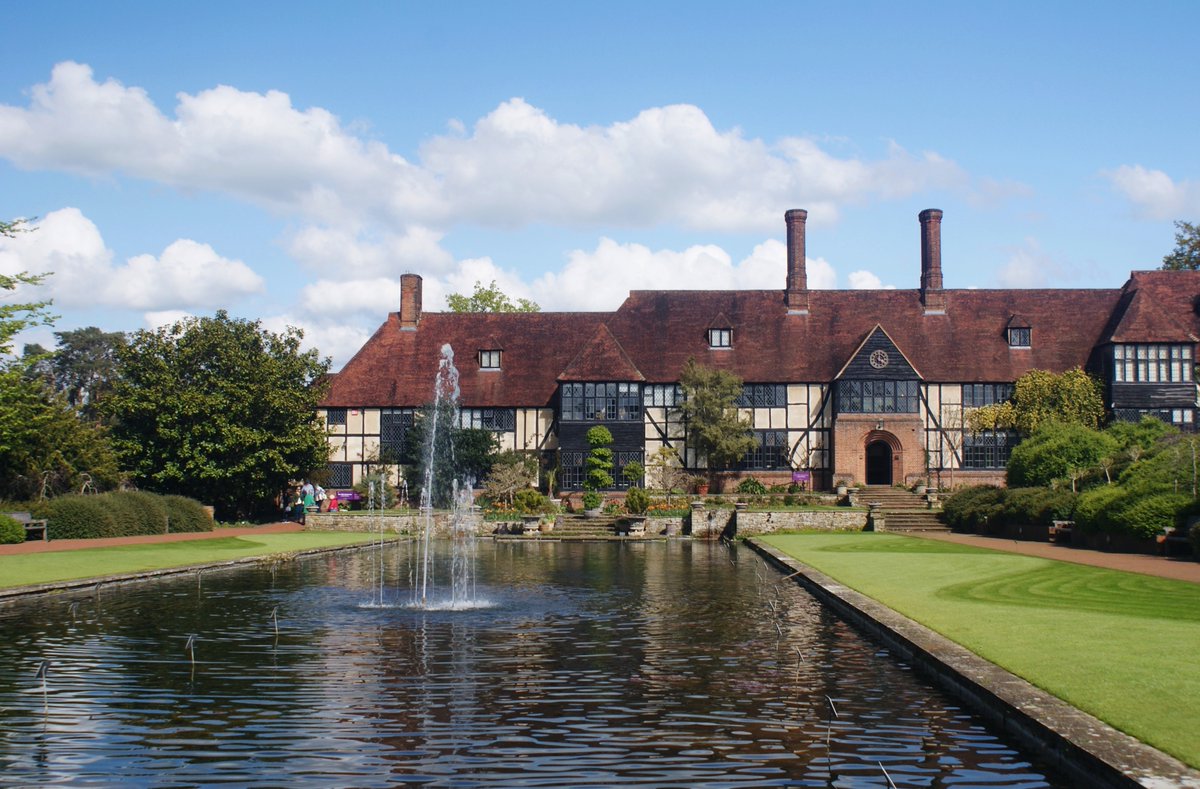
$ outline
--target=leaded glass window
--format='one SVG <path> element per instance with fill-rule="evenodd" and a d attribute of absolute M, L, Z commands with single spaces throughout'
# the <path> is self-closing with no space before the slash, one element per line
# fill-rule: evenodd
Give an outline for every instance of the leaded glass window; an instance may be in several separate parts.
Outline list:
<path fill-rule="evenodd" d="M 1016 433 L 1008 431 L 982 431 L 974 434 L 968 432 L 964 436 L 962 466 L 967 469 L 997 469 L 1006 467 L 1012 450 L 1018 440 Z"/>
<path fill-rule="evenodd" d="M 333 462 L 328 464 L 328 475 L 327 486 L 330 488 L 348 488 L 352 487 L 352 465 L 348 463 Z"/>
<path fill-rule="evenodd" d="M 642 417 L 642 397 L 640 385 L 636 383 L 609 383 L 563 383 L 561 391 L 561 417 L 563 421 L 640 421 Z"/>
<path fill-rule="evenodd" d="M 846 380 L 842 380 L 837 383 L 838 409 L 840 413 L 917 413 L 918 405 L 918 381 Z"/>
<path fill-rule="evenodd" d="M 469 408 L 461 408 L 459 415 L 459 427 L 466 429 L 480 429 L 498 432 L 514 432 L 516 420 L 515 415 L 515 409 Z"/>
<path fill-rule="evenodd" d="M 1193 381 L 1193 346 L 1181 344 L 1122 344 L 1114 346 L 1114 381 L 1118 383 L 1187 383 Z"/>
<path fill-rule="evenodd" d="M 788 460 L 788 440 L 787 431 L 762 430 L 752 432 L 756 442 L 756 446 L 746 453 L 740 464 L 740 468 L 747 470 L 765 470 L 786 468 L 790 467 Z"/>
<path fill-rule="evenodd" d="M 1014 327 L 1008 329 L 1008 340 L 1010 347 L 1031 347 L 1031 328 L 1025 327 Z"/>
<path fill-rule="evenodd" d="M 329 408 L 326 412 L 326 424 L 329 426 L 344 426 L 347 422 L 347 408 Z"/>
<path fill-rule="evenodd" d="M 714 328 L 708 330 L 709 344 L 711 348 L 730 348 L 732 345 L 732 330 L 727 328 L 720 329 Z"/>
<path fill-rule="evenodd" d="M 405 440 L 408 431 L 412 428 L 415 419 L 413 409 L 382 409 L 380 415 L 380 452 L 381 458 L 399 459 L 403 456 Z"/>
<path fill-rule="evenodd" d="M 681 404 L 683 400 L 681 387 L 677 384 L 647 384 L 642 386 L 643 392 L 643 406 L 648 407 L 675 407 Z"/>
<path fill-rule="evenodd" d="M 787 405 L 787 388 L 785 384 L 745 384 L 742 393 L 738 398 L 737 405 L 744 407 L 782 407 Z"/>
<path fill-rule="evenodd" d="M 985 384 L 963 384 L 962 389 L 962 403 L 964 407 L 980 407 L 1008 401 L 1012 396 L 1014 386 L 1010 383 L 989 383 Z"/>
<path fill-rule="evenodd" d="M 500 369 L 501 365 L 501 350 L 479 350 L 479 363 L 481 369 Z"/>

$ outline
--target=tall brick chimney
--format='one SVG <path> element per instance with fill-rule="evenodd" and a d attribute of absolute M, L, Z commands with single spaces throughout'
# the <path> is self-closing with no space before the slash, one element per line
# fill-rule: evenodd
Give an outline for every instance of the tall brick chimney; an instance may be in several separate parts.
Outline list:
<path fill-rule="evenodd" d="M 920 291 L 926 314 L 945 313 L 946 304 L 943 289 L 943 281 L 941 263 L 941 237 L 940 228 L 943 212 L 938 209 L 925 209 L 919 215 L 921 230 L 921 268 Z"/>
<path fill-rule="evenodd" d="M 408 273 L 401 276 L 401 303 L 399 317 L 401 330 L 415 331 L 420 319 L 422 307 L 422 276 L 415 274 Z"/>
<path fill-rule="evenodd" d="M 808 295 L 806 271 L 806 227 L 807 211 L 803 209 L 792 209 L 785 212 L 785 220 L 787 235 L 787 262 L 786 305 L 790 313 L 808 314 Z"/>

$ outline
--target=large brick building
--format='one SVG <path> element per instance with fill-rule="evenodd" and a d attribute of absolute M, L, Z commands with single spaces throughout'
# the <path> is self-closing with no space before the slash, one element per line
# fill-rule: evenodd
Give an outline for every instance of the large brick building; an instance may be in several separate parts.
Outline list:
<path fill-rule="evenodd" d="M 685 450 L 687 426 L 680 418 L 678 377 L 687 359 L 733 372 L 746 382 L 741 402 L 759 444 L 738 468 L 763 480 L 790 480 L 793 471 L 807 471 L 818 490 L 843 479 L 871 484 L 908 483 L 953 472 L 955 481 L 1000 479 L 1014 436 L 1002 432 L 974 434 L 963 428 L 966 410 L 1008 398 L 1014 380 L 1031 369 L 1060 372 L 1080 366 L 1104 381 L 1108 406 L 1118 419 L 1149 413 L 1190 430 L 1196 421 L 1195 347 L 1200 335 L 1200 272 L 1137 271 L 1120 289 L 943 290 L 940 227 L 942 211 L 930 209 L 920 213 L 920 287 L 912 290 L 808 290 L 805 266 L 805 210 L 785 213 L 788 254 L 785 287 L 774 291 L 634 291 L 614 312 L 473 314 L 423 313 L 420 276 L 404 274 L 399 308 L 334 378 L 322 409 L 330 430 L 332 485 L 345 487 L 361 477 L 364 463 L 399 449 L 418 409 L 432 399 L 433 379 L 445 343 L 453 348 L 460 377 L 463 426 L 493 429 L 504 448 L 537 452 L 560 466 L 560 487 L 574 489 L 581 484 L 586 430 L 602 423 L 614 434 L 617 464 L 647 460 L 663 445 L 678 448 L 690 468 L 702 468 L 704 460 Z"/>

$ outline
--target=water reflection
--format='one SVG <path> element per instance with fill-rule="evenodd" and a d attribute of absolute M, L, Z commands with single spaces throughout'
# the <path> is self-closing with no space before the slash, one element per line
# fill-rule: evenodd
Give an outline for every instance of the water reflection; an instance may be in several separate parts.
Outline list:
<path fill-rule="evenodd" d="M 476 583 L 492 609 L 452 611 L 406 607 L 413 551 L 385 549 L 386 584 L 398 606 L 363 608 L 377 594 L 378 551 L 330 556 L 294 563 L 138 585 L 77 596 L 54 596 L 0 608 L 0 662 L 11 669 L 0 674 L 0 782 L 161 784 L 514 786 L 886 786 L 884 768 L 897 786 L 1052 786 L 1043 769 L 985 730 L 979 721 L 915 677 L 745 550 L 705 544 L 510 543 L 480 545 Z M 41 660 L 51 660 L 45 695 L 35 674 Z M 195 633 L 191 656 L 184 644 Z"/>

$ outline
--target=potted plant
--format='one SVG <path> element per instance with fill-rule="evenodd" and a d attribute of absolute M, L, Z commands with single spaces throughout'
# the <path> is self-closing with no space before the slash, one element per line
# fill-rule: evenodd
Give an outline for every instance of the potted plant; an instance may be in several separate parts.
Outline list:
<path fill-rule="evenodd" d="M 709 479 L 705 476 L 701 475 L 696 475 L 692 477 L 692 484 L 697 495 L 704 496 L 709 493 L 710 483 Z"/>
<path fill-rule="evenodd" d="M 602 510 L 603 498 L 599 492 L 592 490 L 588 490 L 583 495 L 582 499 L 585 517 L 594 518 L 598 518 L 601 514 Z"/>
<path fill-rule="evenodd" d="M 842 478 L 838 480 L 836 484 L 836 492 L 839 497 L 843 497 L 847 495 L 851 483 L 850 480 Z"/>

